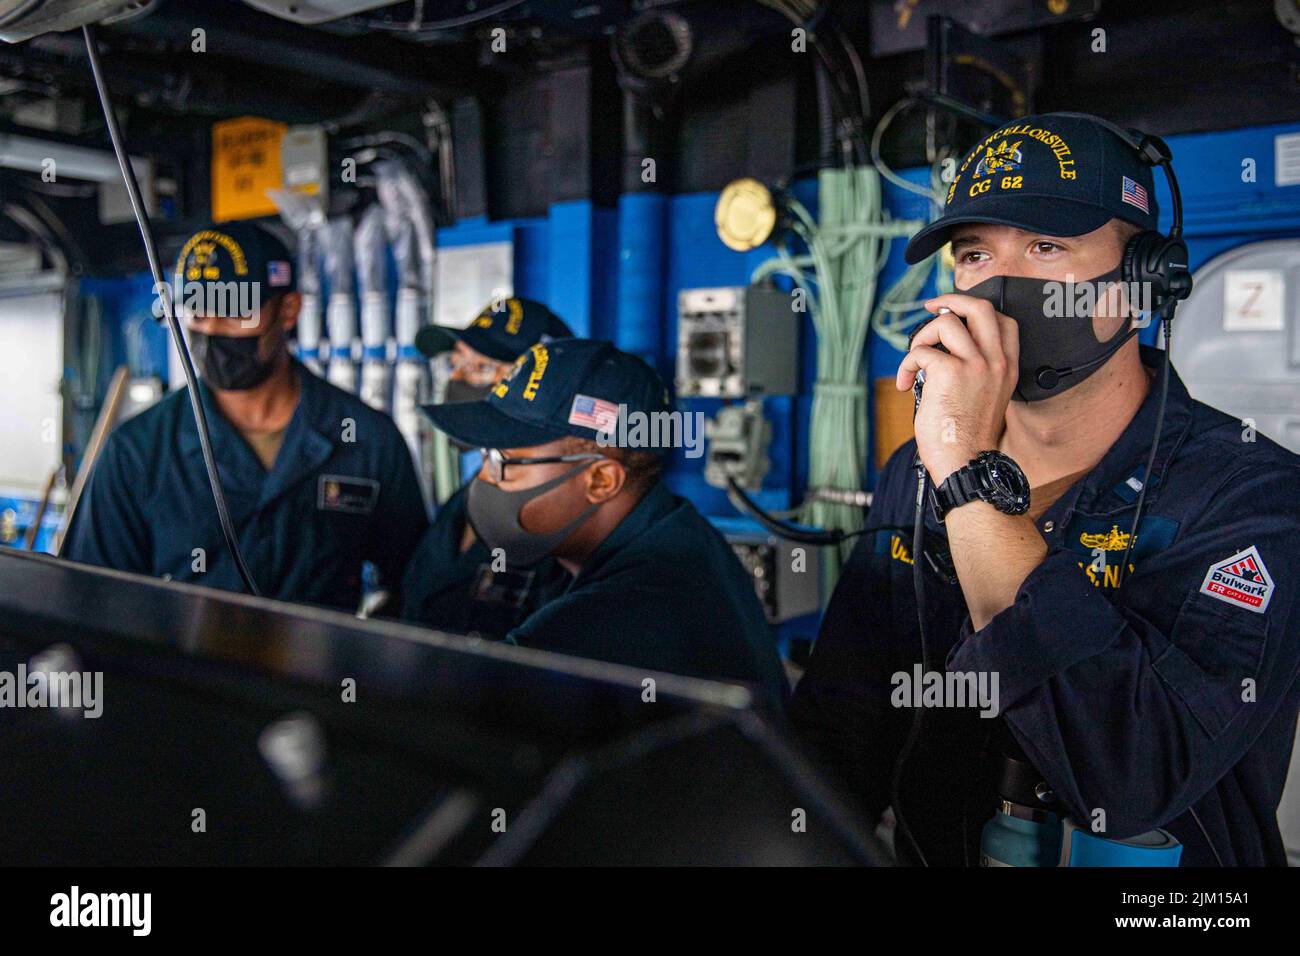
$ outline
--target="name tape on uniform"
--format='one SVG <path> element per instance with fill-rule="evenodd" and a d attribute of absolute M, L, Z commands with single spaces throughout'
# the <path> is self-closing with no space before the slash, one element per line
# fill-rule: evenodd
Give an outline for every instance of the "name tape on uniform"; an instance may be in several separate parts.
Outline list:
<path fill-rule="evenodd" d="M 380 483 L 372 479 L 351 476 L 333 475 L 321 475 L 318 481 L 317 509 L 357 514 L 372 514 L 379 499 Z"/>

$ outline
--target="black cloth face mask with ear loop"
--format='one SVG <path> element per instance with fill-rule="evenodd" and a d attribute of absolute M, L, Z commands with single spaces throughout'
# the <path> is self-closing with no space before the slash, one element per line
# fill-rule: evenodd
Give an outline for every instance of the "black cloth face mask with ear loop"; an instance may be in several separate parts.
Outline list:
<path fill-rule="evenodd" d="M 261 384 L 269 378 L 275 367 L 277 355 L 265 360 L 259 356 L 259 348 L 264 336 L 241 336 L 211 335 L 191 330 L 188 333 L 192 353 L 202 379 L 212 387 L 221 390 L 248 390 Z"/>
<path fill-rule="evenodd" d="M 469 484 L 466 498 L 467 518 L 472 528 L 489 549 L 502 549 L 511 568 L 530 568 L 539 563 L 558 547 L 601 506 L 598 502 L 590 504 L 562 527 L 550 533 L 530 532 L 521 525 L 520 514 L 526 504 L 563 484 L 593 462 L 586 461 L 540 485 L 515 491 L 507 491 L 477 477 Z"/>
<path fill-rule="evenodd" d="M 1093 326 L 1095 303 L 1100 302 L 1112 285 L 1121 281 L 1122 267 L 1117 265 L 1113 270 L 1083 282 L 1067 282 L 1015 276 L 993 276 L 959 293 L 989 301 L 996 311 L 1016 321 L 1019 334 L 1019 377 L 1013 398 L 1025 402 L 1041 400 L 1061 393 L 1088 378 L 1138 332 L 1137 326 L 1124 325 L 1105 341 L 1097 340 Z M 1075 308 L 1081 301 L 1085 307 Z"/>

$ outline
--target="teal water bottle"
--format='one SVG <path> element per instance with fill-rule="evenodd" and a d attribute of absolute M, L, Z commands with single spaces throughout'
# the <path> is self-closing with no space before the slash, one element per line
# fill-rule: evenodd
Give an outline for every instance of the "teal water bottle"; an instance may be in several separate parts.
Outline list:
<path fill-rule="evenodd" d="M 1056 867 L 1061 859 L 1062 818 L 1058 811 L 1054 795 L 1037 770 L 1025 760 L 1004 753 L 998 789 L 999 796 L 997 808 L 982 830 L 980 852 L 980 865 L 984 867 Z"/>

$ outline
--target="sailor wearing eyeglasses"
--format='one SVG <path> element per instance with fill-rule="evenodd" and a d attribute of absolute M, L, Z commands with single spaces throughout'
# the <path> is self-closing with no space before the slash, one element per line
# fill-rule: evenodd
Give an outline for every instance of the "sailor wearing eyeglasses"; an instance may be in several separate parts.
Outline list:
<path fill-rule="evenodd" d="M 460 560 L 484 563 L 491 577 L 476 578 L 468 602 L 463 588 L 456 594 L 448 576 L 430 583 L 439 570 L 417 559 L 410 564 L 404 585 L 406 619 L 428 624 L 430 612 L 445 614 L 459 601 L 463 615 L 499 575 L 534 575 L 518 607 L 519 621 L 503 633 L 511 643 L 654 670 L 746 684 L 762 705 L 780 706 L 787 691 L 774 639 L 748 577 L 725 540 L 689 502 L 672 494 L 661 479 L 666 447 L 620 447 L 612 442 L 619 415 L 661 416 L 670 410 L 663 381 L 647 364 L 606 342 L 565 339 L 535 345 L 517 360 L 515 370 L 482 401 L 425 406 L 434 424 L 460 443 L 485 448 L 484 466 L 463 492 L 463 511 L 453 516 L 444 508 L 428 535 L 445 552 L 460 546 Z"/>
<path fill-rule="evenodd" d="M 507 571 L 498 564 L 494 571 L 488 554 L 465 522 L 465 491 L 462 486 L 437 508 L 437 525 L 424 536 L 409 564 L 421 570 L 413 579 L 417 591 L 405 597 L 406 617 L 441 630 L 501 638 L 547 591 L 547 583 L 563 588 L 569 582 L 568 574 L 551 560 L 526 571 Z M 447 364 L 447 379 L 442 401 L 449 403 L 481 400 L 514 369 L 516 357 L 534 344 L 573 336 L 568 326 L 543 303 L 518 296 L 487 305 L 465 328 L 433 325 L 420 328 L 415 341 L 417 349 L 431 360 Z M 482 449 L 460 445 L 458 485 L 469 482 L 482 466 Z"/>

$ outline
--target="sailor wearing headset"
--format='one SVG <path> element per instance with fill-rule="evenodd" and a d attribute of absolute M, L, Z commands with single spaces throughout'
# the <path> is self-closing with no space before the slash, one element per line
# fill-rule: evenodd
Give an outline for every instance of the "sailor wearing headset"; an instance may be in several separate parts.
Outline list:
<path fill-rule="evenodd" d="M 901 860 L 954 865 L 974 861 L 980 826 L 994 807 L 998 754 L 1020 752 L 1041 774 L 1072 820 L 1085 827 L 1104 820 L 1104 837 L 1120 839 L 1162 827 L 1183 843 L 1184 865 L 1286 865 L 1275 814 L 1286 777 L 1300 702 L 1297 591 L 1300 586 L 1300 459 L 1232 417 L 1193 400 L 1160 351 L 1138 345 L 1135 317 L 1145 295 L 1162 319 L 1191 286 L 1177 200 L 1173 234 L 1158 234 L 1152 166 L 1168 163 L 1168 149 L 1158 139 L 1130 135 L 1095 117 L 1058 113 L 1014 120 L 977 144 L 956 172 L 942 217 L 912 238 L 905 258 L 914 263 L 951 241 L 957 291 L 925 303 L 938 317 L 918 332 L 899 368 L 897 387 L 909 390 L 924 370 L 913 440 L 897 451 L 880 474 L 868 523 L 830 602 L 810 664 L 792 702 L 792 719 L 812 749 L 852 787 L 873 817 L 892 804 L 902 824 L 896 842 Z M 932 670 L 997 676 L 997 717 L 971 706 L 927 708 L 913 740 L 914 699 L 897 696 L 898 678 L 924 659 Z M 919 456 L 932 492 L 925 495 L 922 554 L 913 547 Z"/>

